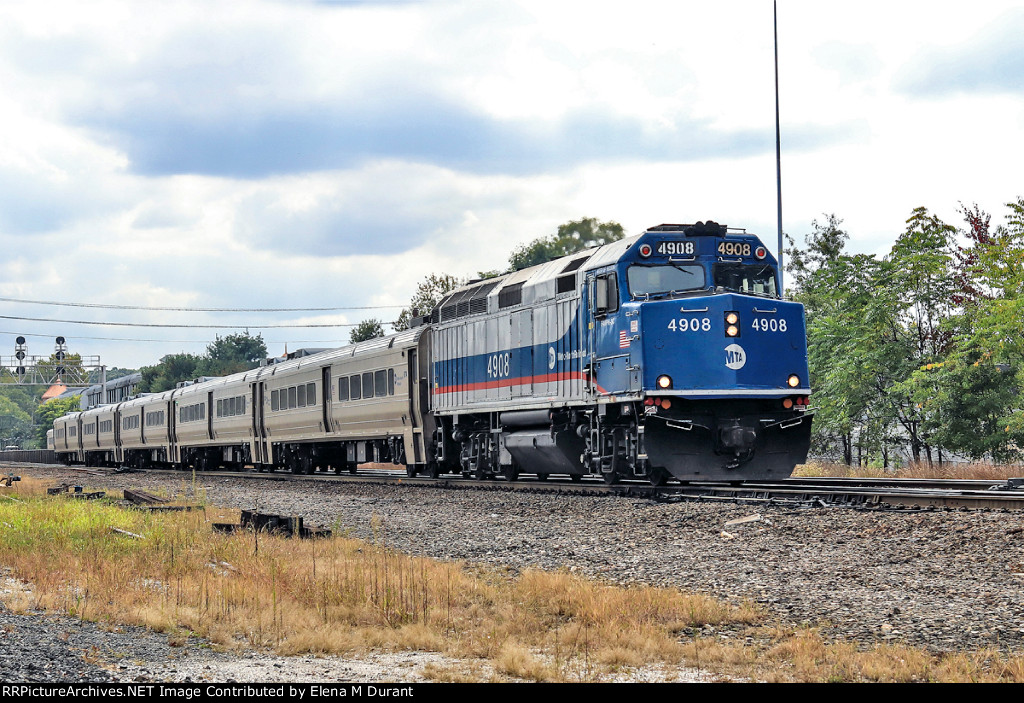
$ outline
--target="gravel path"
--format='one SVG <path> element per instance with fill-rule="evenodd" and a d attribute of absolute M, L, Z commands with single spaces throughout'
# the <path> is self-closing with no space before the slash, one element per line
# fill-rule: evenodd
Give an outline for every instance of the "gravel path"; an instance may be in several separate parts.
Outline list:
<path fill-rule="evenodd" d="M 896 641 L 944 652 L 993 647 L 1012 652 L 1024 652 L 1024 513 L 986 511 L 894 513 L 835 508 L 800 509 L 703 503 L 660 504 L 638 499 L 544 495 L 503 491 L 448 490 L 430 487 L 214 478 L 202 481 L 209 502 L 264 512 L 304 516 L 307 525 L 324 524 L 369 539 L 381 523 L 388 544 L 407 552 L 434 557 L 504 565 L 517 570 L 529 566 L 551 569 L 562 567 L 622 583 L 637 582 L 678 587 L 734 601 L 752 599 L 762 603 L 783 622 L 819 624 L 825 636 L 868 643 Z M 109 487 L 180 490 L 185 483 L 180 475 L 122 474 L 86 479 L 79 473 L 51 469 L 20 469 L 23 474 Z M 759 514 L 759 520 L 727 528 L 726 521 Z"/>

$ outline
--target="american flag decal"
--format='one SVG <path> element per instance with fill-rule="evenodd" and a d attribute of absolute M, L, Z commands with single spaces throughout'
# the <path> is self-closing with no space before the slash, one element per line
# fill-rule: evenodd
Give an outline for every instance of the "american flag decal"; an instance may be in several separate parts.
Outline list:
<path fill-rule="evenodd" d="M 620 331 L 619 338 L 619 345 L 620 349 L 629 348 L 630 344 L 630 340 L 625 330 Z"/>

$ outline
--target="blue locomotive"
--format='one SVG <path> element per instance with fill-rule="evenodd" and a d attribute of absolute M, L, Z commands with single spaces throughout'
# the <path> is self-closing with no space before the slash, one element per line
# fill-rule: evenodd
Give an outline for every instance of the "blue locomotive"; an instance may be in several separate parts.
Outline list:
<path fill-rule="evenodd" d="M 636 236 L 497 278 L 473 283 L 448 295 L 432 313 L 432 409 L 436 423 L 435 454 L 440 470 L 487 476 L 501 473 L 513 481 L 521 470 L 547 474 L 599 475 L 611 484 L 623 478 L 646 478 L 657 485 L 672 477 L 682 480 L 750 480 L 785 477 L 806 458 L 810 439 L 809 384 L 803 307 L 780 299 L 777 262 L 757 237 L 710 221 L 691 225 L 662 224 Z"/>
<path fill-rule="evenodd" d="M 447 473 L 516 479 L 522 470 L 539 475 L 600 476 L 610 484 L 625 478 L 734 481 L 784 477 L 807 456 L 810 433 L 808 372 L 803 307 L 779 299 L 777 263 L 755 236 L 712 223 L 656 226 L 643 234 L 457 289 L 409 331 L 333 350 L 301 357 L 222 378 L 180 384 L 178 388 L 64 416 L 54 421 L 53 446 L 62 460 L 97 465 L 125 464 L 138 467 L 286 469 L 298 473 L 353 471 L 364 462 L 387 462 L 434 477 Z"/>

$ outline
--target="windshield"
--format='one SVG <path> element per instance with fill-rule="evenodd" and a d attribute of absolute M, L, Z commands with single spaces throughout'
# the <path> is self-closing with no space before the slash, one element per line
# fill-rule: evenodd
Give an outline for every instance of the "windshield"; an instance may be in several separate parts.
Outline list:
<path fill-rule="evenodd" d="M 777 292 L 774 272 L 771 266 L 763 264 L 754 265 L 740 264 L 717 264 L 714 268 L 714 282 L 716 287 L 720 287 L 726 290 L 740 293 L 770 297 L 777 297 Z"/>
<path fill-rule="evenodd" d="M 703 289 L 706 284 L 704 267 L 698 264 L 686 264 L 688 265 L 630 266 L 627 272 L 627 279 L 630 293 L 632 297 L 646 297 L 686 291 Z"/>

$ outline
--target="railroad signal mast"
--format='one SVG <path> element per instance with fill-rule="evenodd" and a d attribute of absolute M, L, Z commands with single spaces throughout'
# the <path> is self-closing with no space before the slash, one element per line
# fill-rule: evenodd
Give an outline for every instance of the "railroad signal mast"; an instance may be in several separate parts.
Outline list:
<path fill-rule="evenodd" d="M 62 336 L 55 337 L 54 353 L 49 356 L 37 356 L 29 354 L 25 336 L 17 336 L 13 357 L 0 357 L 0 382 L 28 386 L 44 385 L 49 386 L 59 383 L 70 386 L 86 386 L 91 385 L 89 378 L 91 370 L 99 370 L 105 377 L 105 367 L 101 363 L 100 356 L 84 356 L 70 360 L 66 338 Z"/>

